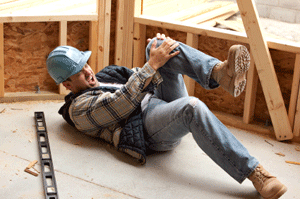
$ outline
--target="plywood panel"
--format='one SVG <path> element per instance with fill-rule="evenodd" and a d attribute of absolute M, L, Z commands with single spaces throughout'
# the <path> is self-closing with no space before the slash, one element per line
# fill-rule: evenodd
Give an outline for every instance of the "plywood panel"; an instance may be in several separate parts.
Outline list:
<path fill-rule="evenodd" d="M 4 24 L 4 29 L 5 41 L 4 46 L 5 68 L 4 72 L 5 80 L 5 92 L 14 92 L 37 91 L 36 86 L 39 86 L 41 91 L 45 90 L 55 92 L 58 90 L 57 86 L 48 73 L 46 66 L 46 58 L 51 51 L 59 45 L 58 37 L 59 39 L 59 28 L 58 23 L 51 22 L 49 23 L 12 23 Z"/>

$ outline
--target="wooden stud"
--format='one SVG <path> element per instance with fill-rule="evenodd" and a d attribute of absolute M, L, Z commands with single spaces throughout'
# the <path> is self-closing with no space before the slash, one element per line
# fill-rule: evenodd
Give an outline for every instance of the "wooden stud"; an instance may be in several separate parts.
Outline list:
<path fill-rule="evenodd" d="M 92 53 L 88 62 L 90 66 L 95 73 L 99 72 L 97 68 L 97 38 L 98 36 L 97 31 L 98 25 L 98 21 L 90 21 L 89 32 L 89 49 Z"/>
<path fill-rule="evenodd" d="M 60 34 L 59 41 L 59 45 L 67 45 L 67 21 L 60 21 L 59 24 L 59 36 Z M 67 95 L 70 91 L 69 91 L 61 84 L 59 84 L 59 94 L 63 95 Z"/>
<path fill-rule="evenodd" d="M 2 23 L 0 23 L 0 97 L 4 97 L 4 24 Z"/>
<path fill-rule="evenodd" d="M 258 82 L 258 76 L 256 68 L 252 54 L 251 53 L 251 57 L 250 68 L 247 74 L 247 78 L 246 91 L 244 105 L 244 112 L 243 119 L 244 123 L 248 124 L 253 120 L 255 105 L 256 98 L 256 94 Z"/>
<path fill-rule="evenodd" d="M 125 29 L 124 25 L 125 21 L 124 17 L 125 15 L 125 1 L 123 0 L 117 0 L 116 20 L 116 29 L 115 48 L 115 59 L 114 64 L 119 65 L 123 65 L 123 55 L 124 41 Z"/>
<path fill-rule="evenodd" d="M 194 96 L 195 86 L 195 82 L 196 84 L 195 80 L 194 80 L 189 77 L 185 75 L 184 78 L 185 83 L 189 96 Z M 187 37 L 186 44 L 196 49 L 198 49 L 198 35 L 196 35 L 191 33 L 187 33 Z"/>
<path fill-rule="evenodd" d="M 294 135 L 295 136 L 299 136 L 300 134 L 300 87 L 299 85 L 298 92 L 297 104 L 295 112 L 294 127 L 293 131 Z"/>
<path fill-rule="evenodd" d="M 130 68 L 134 67 L 133 66 L 133 57 L 133 48 L 134 26 L 134 13 L 135 1 L 129 0 L 118 0 L 117 2 L 116 27 L 116 32 L 115 53 L 115 64 L 117 65 L 121 65 Z"/>
<path fill-rule="evenodd" d="M 146 27 L 147 26 L 136 23 L 134 23 L 134 27 L 133 46 L 133 68 L 140 67 L 142 67 L 145 63 L 145 56 L 146 36 Z M 142 1 L 140 0 L 135 0 L 135 9 L 134 16 L 137 17 L 141 15 L 142 13 Z"/>
<path fill-rule="evenodd" d="M 253 56 L 255 61 L 258 73 L 263 90 L 274 129 L 277 140 L 288 140 L 293 138 L 293 134 L 283 99 L 274 67 L 268 47 L 266 42 L 263 37 L 258 19 L 257 11 L 253 0 L 237 0 L 239 8 L 246 32 L 248 37 L 251 50 Z"/>
<path fill-rule="evenodd" d="M 135 2 L 131 0 L 126 0 L 125 12 L 126 16 L 126 20 L 125 37 L 125 51 L 123 51 L 124 64 L 123 65 L 129 68 L 132 68 L 133 66 L 133 62 L 132 64 L 133 58 L 133 41 L 134 33 L 133 35 L 134 29 L 134 17 L 135 11 L 134 13 Z"/>
<path fill-rule="evenodd" d="M 96 14 L 86 14 L 84 15 L 46 15 L 40 16 L 42 15 L 26 16 L 1 16 L 0 19 L 0 23 L 23 22 L 40 22 L 59 21 L 65 20 L 68 21 L 96 21 L 97 19 L 98 18 Z"/>
<path fill-rule="evenodd" d="M 98 36 L 97 57 L 97 70 L 99 71 L 105 67 L 109 65 L 109 59 L 110 39 L 110 23 L 111 17 L 111 0 L 97 0 L 98 2 Z"/>
<path fill-rule="evenodd" d="M 145 54 L 146 36 L 146 27 L 145 25 L 141 25 L 136 23 L 135 25 L 134 23 L 134 46 L 133 51 L 134 49 L 133 64 L 133 68 L 140 67 L 142 67 L 145 63 L 146 62 L 145 58 Z"/>
<path fill-rule="evenodd" d="M 300 54 L 296 54 L 295 64 L 294 66 L 293 83 L 292 81 L 291 95 L 290 99 L 288 115 L 289 115 L 289 120 L 292 127 L 294 126 L 294 122 L 296 109 L 298 96 L 299 92 L 298 94 L 300 83 Z M 299 104 L 299 99 L 298 102 Z"/>

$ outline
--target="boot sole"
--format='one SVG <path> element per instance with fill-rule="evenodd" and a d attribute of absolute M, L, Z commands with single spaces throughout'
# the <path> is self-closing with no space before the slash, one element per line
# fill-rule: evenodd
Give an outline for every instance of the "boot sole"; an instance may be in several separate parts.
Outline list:
<path fill-rule="evenodd" d="M 283 186 L 275 195 L 270 198 L 265 198 L 268 199 L 277 199 L 281 197 L 287 190 L 287 187 L 285 186 Z"/>
<path fill-rule="evenodd" d="M 246 74 L 249 69 L 250 65 L 250 56 L 249 52 L 245 46 L 241 45 L 235 45 L 230 48 L 229 53 L 228 61 L 230 60 L 234 60 L 233 62 L 231 61 L 228 63 L 235 63 L 230 65 L 229 66 L 228 75 L 231 77 L 229 89 L 230 87 L 231 89 L 229 92 L 235 97 L 237 97 L 244 91 L 246 84 Z"/>

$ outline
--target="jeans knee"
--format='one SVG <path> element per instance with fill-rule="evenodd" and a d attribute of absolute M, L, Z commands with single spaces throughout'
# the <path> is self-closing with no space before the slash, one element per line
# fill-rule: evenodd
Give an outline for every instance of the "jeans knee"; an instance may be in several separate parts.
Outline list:
<path fill-rule="evenodd" d="M 198 120 L 199 118 L 204 117 L 210 114 L 211 112 L 208 108 L 205 103 L 202 102 L 202 101 L 195 97 L 190 97 L 189 104 L 189 105 L 193 112 L 193 115 L 194 119 Z"/>

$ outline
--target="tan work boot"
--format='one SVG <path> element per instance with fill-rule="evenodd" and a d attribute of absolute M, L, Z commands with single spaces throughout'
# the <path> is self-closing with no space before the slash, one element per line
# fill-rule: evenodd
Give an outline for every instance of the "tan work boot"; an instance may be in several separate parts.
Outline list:
<path fill-rule="evenodd" d="M 212 72 L 212 78 L 219 83 L 221 87 L 235 97 L 239 96 L 243 91 L 245 89 L 246 81 L 246 72 L 248 71 L 250 64 L 250 56 L 249 52 L 245 46 L 241 45 L 234 45 L 229 49 L 228 58 L 226 61 L 220 63 L 215 66 Z"/>
<path fill-rule="evenodd" d="M 281 197 L 287 190 L 287 187 L 280 182 L 275 176 L 270 175 L 270 173 L 265 170 L 261 165 L 258 165 L 258 166 L 250 176 L 248 177 L 252 182 L 257 191 L 260 193 L 263 198 L 268 199 L 277 199 Z"/>

